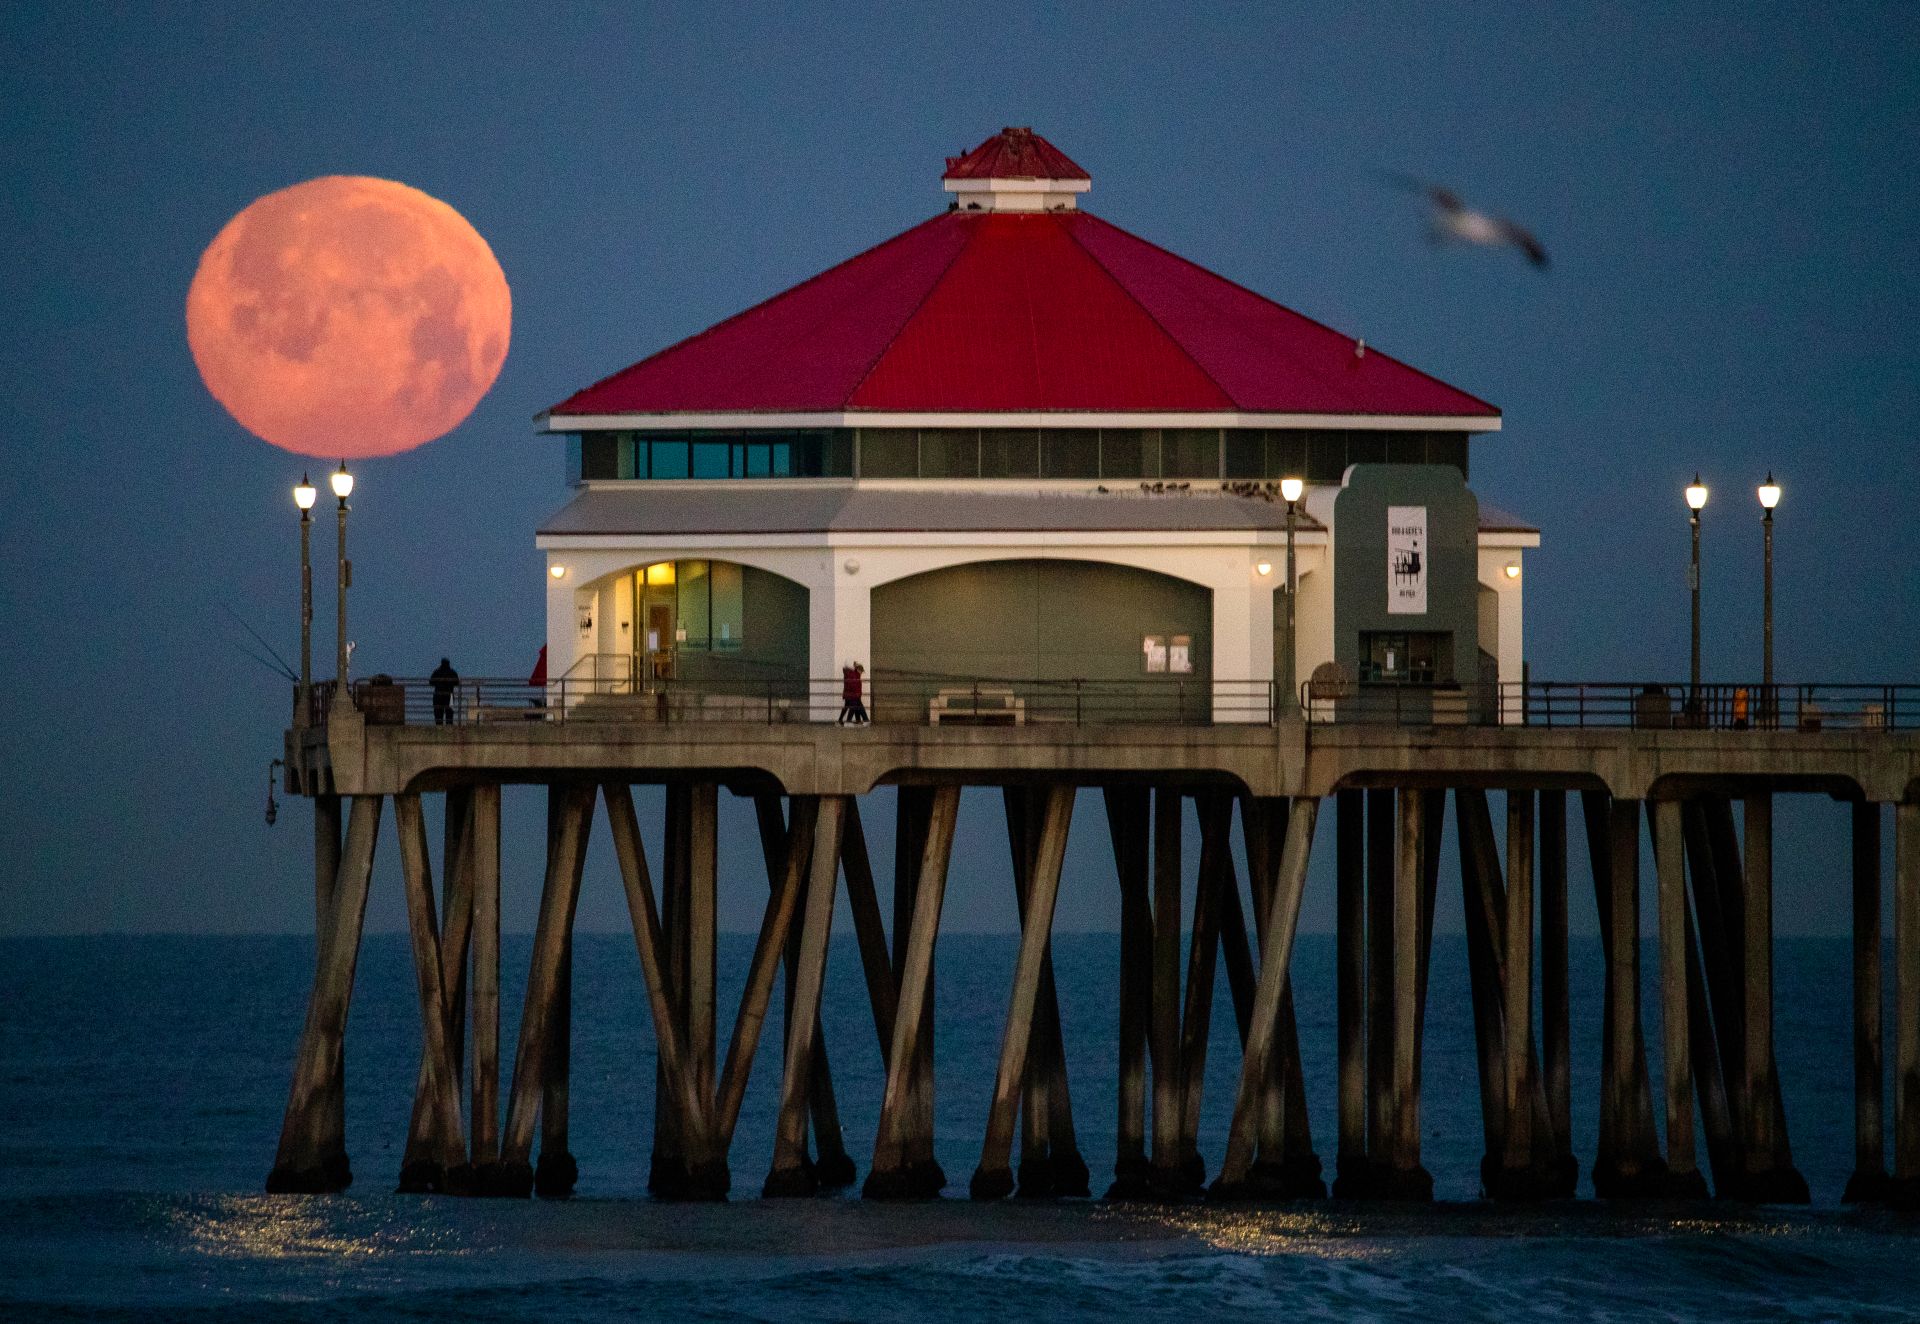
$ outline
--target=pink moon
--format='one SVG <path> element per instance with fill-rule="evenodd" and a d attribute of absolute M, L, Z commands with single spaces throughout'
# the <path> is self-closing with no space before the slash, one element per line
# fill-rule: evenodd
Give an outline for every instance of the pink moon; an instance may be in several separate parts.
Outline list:
<path fill-rule="evenodd" d="M 359 458 L 397 454 L 442 436 L 465 420 L 497 378 L 509 346 L 512 296 L 490 245 L 453 207 L 407 185 L 372 177 L 328 176 L 265 195 L 234 216 L 206 248 L 187 294 L 186 315 L 189 346 L 207 390 L 250 432 L 281 449 L 316 458 Z"/>

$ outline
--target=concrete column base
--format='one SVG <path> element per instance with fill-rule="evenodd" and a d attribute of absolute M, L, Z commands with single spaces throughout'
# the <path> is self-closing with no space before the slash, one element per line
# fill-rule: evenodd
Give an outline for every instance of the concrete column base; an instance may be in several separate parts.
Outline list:
<path fill-rule="evenodd" d="M 1207 1191 L 1207 1198 L 1214 1202 L 1283 1202 L 1324 1199 L 1328 1194 L 1317 1155 L 1303 1154 L 1277 1162 L 1257 1160 L 1250 1166 L 1245 1180 L 1236 1184 L 1217 1179 Z"/>
<path fill-rule="evenodd" d="M 991 1201 L 1003 1199 L 1015 1190 L 1015 1180 L 1011 1169 L 1005 1167 L 977 1169 L 969 1184 L 969 1197 L 976 1201 Z"/>
<path fill-rule="evenodd" d="M 351 1185 L 352 1177 L 349 1161 L 344 1151 L 327 1156 L 315 1167 L 295 1169 L 284 1165 L 276 1166 L 269 1174 L 265 1187 L 268 1194 L 329 1194 L 343 1192 Z"/>
<path fill-rule="evenodd" d="M 1596 1161 L 1591 1173 L 1596 1198 L 1603 1199 L 1663 1199 L 1671 1197 L 1670 1176 L 1665 1160 L 1657 1157 L 1641 1161 Z"/>
<path fill-rule="evenodd" d="M 886 1201 L 928 1200 L 939 1197 L 946 1185 L 946 1174 L 937 1162 L 929 1160 L 921 1163 L 905 1163 L 895 1168 L 871 1170 L 862 1188 L 862 1198 Z"/>
<path fill-rule="evenodd" d="M 1884 1167 L 1859 1167 L 1850 1175 L 1842 1197 L 1843 1204 L 1871 1204 L 1887 1202 L 1893 1184 Z"/>
<path fill-rule="evenodd" d="M 467 1195 L 473 1193 L 475 1185 L 475 1172 L 471 1166 L 463 1163 L 449 1169 L 431 1160 L 418 1159 L 403 1165 L 397 1187 L 398 1193 Z"/>
<path fill-rule="evenodd" d="M 1061 1150 L 1031 1157 L 1023 1157 L 1018 1166 L 1017 1197 L 1029 1199 L 1062 1198 L 1077 1198 L 1090 1196 L 1090 1172 L 1081 1155 L 1075 1150 Z"/>
<path fill-rule="evenodd" d="M 578 1166 L 572 1155 L 565 1150 L 549 1151 L 543 1148 L 532 1181 L 533 1193 L 543 1198 L 569 1198 L 573 1193 L 578 1179 Z"/>
<path fill-rule="evenodd" d="M 770 1173 L 762 1187 L 762 1198 L 805 1198 L 818 1194 L 823 1187 L 812 1164 L 773 1169 Z"/>
<path fill-rule="evenodd" d="M 1743 1173 L 1735 1180 L 1723 1183 L 1720 1193 L 1723 1198 L 1749 1203 L 1764 1204 L 1810 1204 L 1810 1190 L 1803 1176 L 1791 1166 L 1776 1166 L 1756 1172 Z"/>

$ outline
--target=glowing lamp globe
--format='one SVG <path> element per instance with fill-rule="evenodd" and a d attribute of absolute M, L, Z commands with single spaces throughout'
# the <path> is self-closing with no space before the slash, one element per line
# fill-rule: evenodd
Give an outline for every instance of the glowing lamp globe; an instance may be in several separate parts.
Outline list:
<path fill-rule="evenodd" d="M 347 470 L 344 458 L 338 469 L 330 477 L 330 486 L 335 496 L 343 502 L 350 496 L 354 486 L 354 476 Z"/>
<path fill-rule="evenodd" d="M 189 347 L 207 389 L 243 427 L 274 445 L 301 455 L 361 458 L 399 453 L 444 435 L 465 420 L 496 379 L 508 350 L 512 304 L 505 276 L 487 243 L 454 208 L 412 187 L 376 178 L 329 175 L 260 197 L 230 220 L 205 250 L 187 294 L 186 316 Z"/>
<path fill-rule="evenodd" d="M 316 503 L 318 492 L 304 473 L 301 481 L 293 490 L 294 499 L 298 508 L 303 512 L 310 511 Z"/>
<path fill-rule="evenodd" d="M 1283 499 L 1290 503 L 1298 501 L 1303 493 L 1304 489 L 1304 481 L 1296 477 L 1286 477 L 1281 480 L 1280 488 Z"/>
<path fill-rule="evenodd" d="M 1685 499 L 1689 508 L 1696 512 L 1702 509 L 1707 502 L 1709 493 L 1707 489 L 1696 472 L 1694 481 L 1685 488 Z"/>
<path fill-rule="evenodd" d="M 1758 498 L 1764 509 L 1770 512 L 1776 507 L 1781 497 L 1782 491 L 1769 470 L 1765 481 L 1758 489 Z"/>

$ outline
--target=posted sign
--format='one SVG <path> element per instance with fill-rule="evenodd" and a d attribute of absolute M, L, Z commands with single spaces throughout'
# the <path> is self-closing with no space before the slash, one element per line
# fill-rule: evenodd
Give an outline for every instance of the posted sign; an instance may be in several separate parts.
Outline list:
<path fill-rule="evenodd" d="M 1427 610 L 1427 575 L 1428 561 L 1427 508 L 1423 506 L 1389 506 L 1387 510 L 1388 524 L 1388 614 L 1425 614 Z"/>

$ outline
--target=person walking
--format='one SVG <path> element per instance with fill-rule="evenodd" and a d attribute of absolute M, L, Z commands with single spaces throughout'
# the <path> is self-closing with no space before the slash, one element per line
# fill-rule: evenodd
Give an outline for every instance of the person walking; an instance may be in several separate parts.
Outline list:
<path fill-rule="evenodd" d="M 836 724 L 863 724 L 869 720 L 863 701 L 863 665 L 857 661 L 842 668 L 842 707 Z"/>
<path fill-rule="evenodd" d="M 451 667 L 450 658 L 444 657 L 429 678 L 432 691 L 432 708 L 435 725 L 453 724 L 453 700 L 460 679 L 456 670 Z"/>

